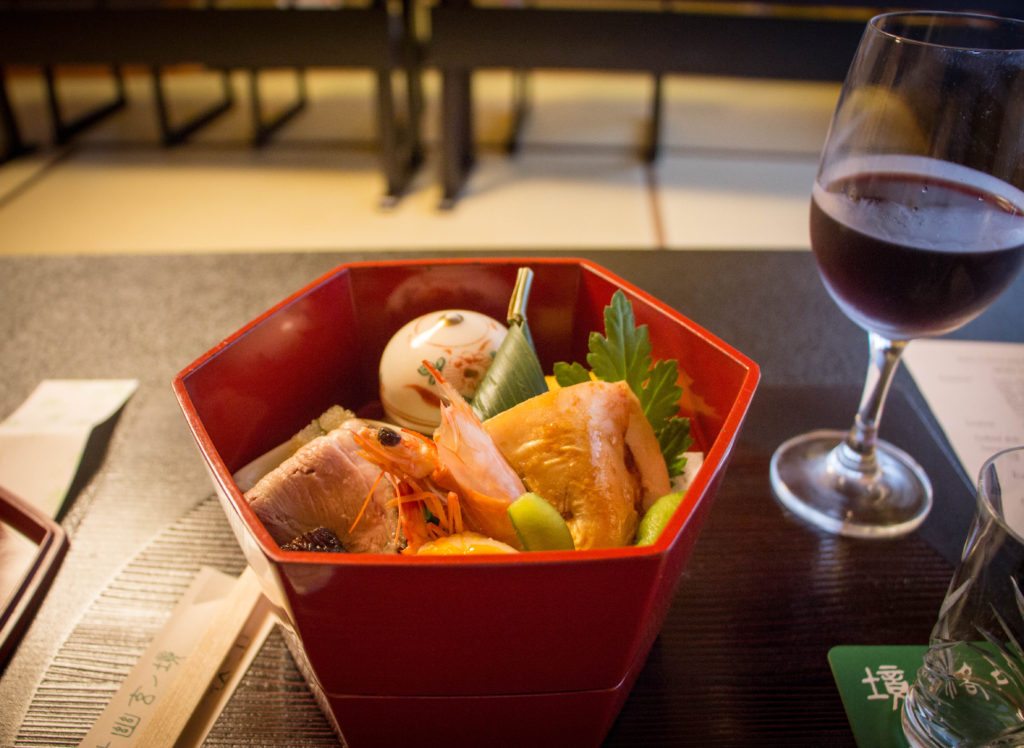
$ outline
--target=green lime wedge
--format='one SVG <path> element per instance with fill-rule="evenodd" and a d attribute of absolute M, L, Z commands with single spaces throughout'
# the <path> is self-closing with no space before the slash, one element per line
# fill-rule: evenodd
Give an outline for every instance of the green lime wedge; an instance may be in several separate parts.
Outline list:
<path fill-rule="evenodd" d="M 635 545 L 640 546 L 653 544 L 658 538 L 683 499 L 683 492 L 673 492 L 660 497 L 648 510 L 641 519 L 637 531 Z"/>
<path fill-rule="evenodd" d="M 529 492 L 522 495 L 510 504 L 507 511 L 514 528 L 525 550 L 530 551 L 555 550 L 575 550 L 573 538 L 564 520 L 556 508 L 536 493 Z"/>

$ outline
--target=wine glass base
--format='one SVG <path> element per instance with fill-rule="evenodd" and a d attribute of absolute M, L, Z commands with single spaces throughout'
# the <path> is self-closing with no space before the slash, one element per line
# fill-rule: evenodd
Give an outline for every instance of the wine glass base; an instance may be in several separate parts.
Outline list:
<path fill-rule="evenodd" d="M 879 441 L 876 447 L 876 458 L 879 472 L 874 475 L 864 475 L 843 467 L 832 453 L 847 438 L 847 431 L 820 430 L 792 438 L 781 445 L 770 460 L 770 475 L 773 492 L 781 504 L 809 523 L 835 534 L 863 538 L 892 538 L 910 533 L 924 521 L 932 506 L 932 487 L 924 471 L 909 455 L 887 442 Z"/>

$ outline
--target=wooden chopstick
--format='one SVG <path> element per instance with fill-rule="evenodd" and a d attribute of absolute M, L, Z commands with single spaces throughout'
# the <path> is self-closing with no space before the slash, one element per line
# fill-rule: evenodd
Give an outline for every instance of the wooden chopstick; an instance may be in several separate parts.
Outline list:
<path fill-rule="evenodd" d="M 192 653 L 187 656 L 175 679 L 160 699 L 153 713 L 148 716 L 136 744 L 148 748 L 173 748 L 221 665 L 253 611 L 262 594 L 258 579 L 251 567 L 247 567 L 219 608 Z"/>

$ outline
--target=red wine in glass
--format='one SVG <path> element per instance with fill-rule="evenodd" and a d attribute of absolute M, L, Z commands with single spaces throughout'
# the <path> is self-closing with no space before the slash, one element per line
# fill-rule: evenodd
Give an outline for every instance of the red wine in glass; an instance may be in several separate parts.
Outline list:
<path fill-rule="evenodd" d="M 812 246 L 826 287 L 847 315 L 864 328 L 897 340 L 938 335 L 954 330 L 982 312 L 1009 285 L 1024 262 L 1024 193 L 994 176 L 958 164 L 920 156 L 875 156 L 848 159 L 828 171 L 814 186 L 810 222 Z"/>

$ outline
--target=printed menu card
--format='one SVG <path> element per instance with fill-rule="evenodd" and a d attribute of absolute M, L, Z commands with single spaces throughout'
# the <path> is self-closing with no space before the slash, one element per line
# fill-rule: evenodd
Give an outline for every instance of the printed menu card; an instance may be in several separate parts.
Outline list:
<path fill-rule="evenodd" d="M 995 453 L 1011 447 L 1024 445 L 1024 344 L 922 339 L 913 341 L 904 352 L 904 361 L 972 483 L 976 482 L 983 463 Z"/>

